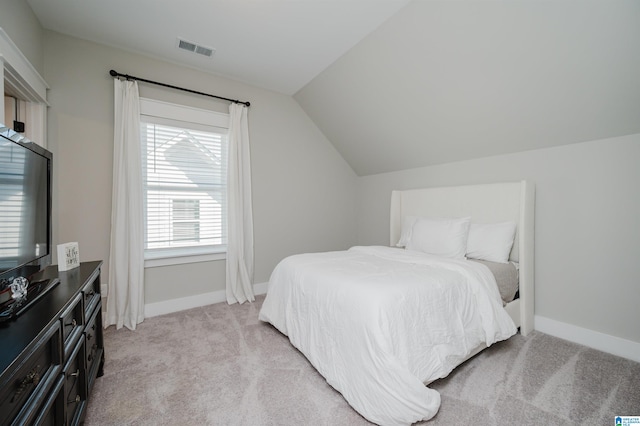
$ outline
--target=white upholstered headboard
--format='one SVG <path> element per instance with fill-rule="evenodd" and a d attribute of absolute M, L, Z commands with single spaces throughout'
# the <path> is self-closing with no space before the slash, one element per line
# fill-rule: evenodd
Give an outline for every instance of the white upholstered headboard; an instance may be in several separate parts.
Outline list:
<path fill-rule="evenodd" d="M 535 192 L 534 185 L 526 181 L 516 182 L 416 189 L 392 192 L 390 218 L 390 244 L 395 246 L 400 236 L 403 218 L 407 216 L 438 218 L 465 217 L 470 216 L 473 223 L 494 223 L 512 221 L 517 224 L 516 238 L 509 258 L 520 263 L 520 285 L 519 289 L 520 299 L 510 308 L 519 310 L 517 325 L 521 328 L 523 336 L 533 329 L 534 295 L 534 214 Z"/>

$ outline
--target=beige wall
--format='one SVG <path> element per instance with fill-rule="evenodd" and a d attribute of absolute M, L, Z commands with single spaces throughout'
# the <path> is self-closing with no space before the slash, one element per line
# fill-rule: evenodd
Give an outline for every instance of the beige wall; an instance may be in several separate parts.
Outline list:
<path fill-rule="evenodd" d="M 51 88 L 49 96 L 49 146 L 55 157 L 55 217 L 58 229 L 56 242 L 78 241 L 82 260 L 103 259 L 108 265 L 112 181 L 113 99 L 113 83 L 109 69 L 218 95 L 251 101 L 249 117 L 252 158 L 255 243 L 255 283 L 265 282 L 277 262 L 287 255 L 300 252 L 344 249 L 355 243 L 355 174 L 291 97 L 157 60 L 47 31 L 45 41 L 45 78 Z M 155 268 L 146 272 L 145 304 L 225 289 L 224 260 L 206 263 Z M 141 96 L 227 112 L 228 103 L 140 83 Z"/>
<path fill-rule="evenodd" d="M 447 164 L 359 178 L 359 244 L 389 244 L 389 198 L 392 190 L 422 187 L 528 180 L 536 184 L 535 233 L 535 314 L 546 318 L 640 343 L 639 279 L 640 275 L 640 225 L 640 192 L 637 187 L 640 177 L 640 134 L 629 136 Z"/>
<path fill-rule="evenodd" d="M 43 30 L 35 15 L 28 4 L 26 0 L 2 0 L 0 7 L 0 26 L 9 36 L 22 53 L 36 70 L 42 75 L 43 73 Z"/>

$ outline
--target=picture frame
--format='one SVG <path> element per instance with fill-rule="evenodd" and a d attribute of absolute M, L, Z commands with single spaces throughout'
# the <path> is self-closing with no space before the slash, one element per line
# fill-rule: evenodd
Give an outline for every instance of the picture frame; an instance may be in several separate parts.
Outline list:
<path fill-rule="evenodd" d="M 57 245 L 58 263 L 58 271 L 65 271 L 73 269 L 80 265 L 80 259 L 78 243 L 76 242 L 70 242 L 61 244 Z"/>

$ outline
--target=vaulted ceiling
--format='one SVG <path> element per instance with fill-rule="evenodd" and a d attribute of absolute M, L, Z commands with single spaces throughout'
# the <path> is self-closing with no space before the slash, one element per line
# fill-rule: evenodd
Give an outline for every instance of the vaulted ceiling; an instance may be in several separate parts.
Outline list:
<path fill-rule="evenodd" d="M 333 64 L 294 96 L 359 175 L 366 175 L 607 138 L 640 132 L 640 2 L 636 1 L 413 1 Z"/>
<path fill-rule="evenodd" d="M 111 0 L 27 0 L 44 28 L 72 36 L 145 54 L 213 73 L 264 88 L 287 94 L 294 93 L 402 7 L 410 0 Z M 178 49 L 178 38 L 216 51 L 209 57 Z"/>
<path fill-rule="evenodd" d="M 471 0 L 233 0 L 110 0 L 27 0 L 44 28 L 153 56 L 293 96 L 359 176 L 606 138 L 640 132 L 640 2 L 633 0 L 495 0 L 491 1 Z M 216 50 L 211 58 L 182 51 L 176 47 L 178 37 Z"/>

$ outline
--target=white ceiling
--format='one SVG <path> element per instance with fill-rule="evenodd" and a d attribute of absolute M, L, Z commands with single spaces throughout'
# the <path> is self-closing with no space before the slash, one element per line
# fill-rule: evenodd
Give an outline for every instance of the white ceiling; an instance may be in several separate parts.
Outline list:
<path fill-rule="evenodd" d="M 293 94 L 409 2 L 408 0 L 131 0 L 27 0 L 44 28 L 79 38 L 133 51 L 238 80 L 249 84 L 287 94 Z M 216 53 L 210 58 L 181 50 L 176 47 L 178 37 L 214 49 Z"/>

